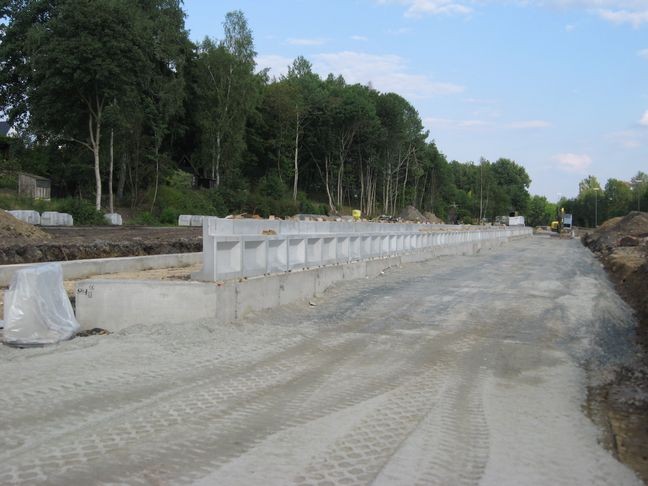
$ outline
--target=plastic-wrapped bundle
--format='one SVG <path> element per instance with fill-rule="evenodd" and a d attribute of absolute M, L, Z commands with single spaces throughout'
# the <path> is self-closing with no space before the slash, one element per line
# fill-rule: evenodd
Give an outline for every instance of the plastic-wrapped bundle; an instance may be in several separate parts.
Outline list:
<path fill-rule="evenodd" d="M 4 301 L 4 320 L 3 341 L 7 344 L 19 346 L 54 344 L 71 338 L 76 334 L 80 327 L 75 318 L 70 302 L 63 286 L 63 276 L 61 264 L 56 263 L 51 263 L 34 266 L 18 271 L 13 275 L 9 290 L 5 292 Z"/>

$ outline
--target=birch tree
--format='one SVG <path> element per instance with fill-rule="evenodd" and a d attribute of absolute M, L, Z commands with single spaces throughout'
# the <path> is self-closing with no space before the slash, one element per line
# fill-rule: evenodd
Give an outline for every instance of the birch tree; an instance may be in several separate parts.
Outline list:
<path fill-rule="evenodd" d="M 137 35 L 135 25 L 139 12 L 135 5 L 125 0 L 71 1 L 50 2 L 37 0 L 30 2 L 11 1 L 3 12 L 9 20 L 8 26 L 3 30 L 0 56 L 3 66 L 2 82 L 7 84 L 2 90 L 2 103 L 12 119 L 27 120 L 31 128 L 46 137 L 73 141 L 86 148 L 92 154 L 95 183 L 95 207 L 100 211 L 102 196 L 101 160 L 102 137 L 107 105 L 135 88 L 137 75 L 145 67 L 143 47 Z"/>

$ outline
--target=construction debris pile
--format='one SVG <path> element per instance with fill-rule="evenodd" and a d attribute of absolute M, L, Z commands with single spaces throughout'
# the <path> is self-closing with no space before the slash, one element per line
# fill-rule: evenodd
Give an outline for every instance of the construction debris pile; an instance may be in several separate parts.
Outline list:
<path fill-rule="evenodd" d="M 614 218 L 604 222 L 601 226 L 591 233 L 586 233 L 582 238 L 583 243 L 599 257 L 609 273 L 611 278 L 616 285 L 620 294 L 636 311 L 640 325 L 639 330 L 639 338 L 648 345 L 648 292 L 646 292 L 646 282 L 648 282 L 648 213 L 644 212 L 634 211 L 625 216 Z"/>

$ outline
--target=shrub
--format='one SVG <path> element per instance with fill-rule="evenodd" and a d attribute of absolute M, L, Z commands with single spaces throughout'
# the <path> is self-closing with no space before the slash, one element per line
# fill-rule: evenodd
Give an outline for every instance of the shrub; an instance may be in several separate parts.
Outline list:
<path fill-rule="evenodd" d="M 154 215 L 147 211 L 145 211 L 138 214 L 132 219 L 130 224 L 138 225 L 151 226 L 158 226 L 160 223 L 158 219 Z"/>
<path fill-rule="evenodd" d="M 67 198 L 54 203 L 57 211 L 71 214 L 73 217 L 75 225 L 105 225 L 106 223 L 103 213 L 96 210 L 94 204 L 84 200 L 72 198 Z"/>

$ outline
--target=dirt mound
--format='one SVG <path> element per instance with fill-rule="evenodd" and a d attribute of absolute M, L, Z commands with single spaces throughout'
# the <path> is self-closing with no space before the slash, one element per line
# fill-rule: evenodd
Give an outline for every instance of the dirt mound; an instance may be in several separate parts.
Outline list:
<path fill-rule="evenodd" d="M 5 242 L 9 240 L 37 242 L 42 242 L 50 240 L 50 236 L 39 228 L 19 220 L 4 210 L 0 210 L 0 238 Z"/>
<path fill-rule="evenodd" d="M 426 222 L 427 220 L 414 206 L 410 205 L 404 208 L 399 215 L 399 218 L 405 221 L 420 222 Z"/>
<path fill-rule="evenodd" d="M 444 223 L 442 219 L 437 216 L 432 212 L 424 212 L 423 214 L 426 219 L 431 223 L 438 224 L 442 224 Z"/>
<path fill-rule="evenodd" d="M 623 237 L 632 237 L 638 240 L 638 245 L 648 237 L 648 213 L 644 212 L 634 211 L 623 217 L 613 218 L 604 222 L 601 226 L 591 233 L 587 233 L 583 238 L 583 243 L 593 251 L 607 253 L 611 252 L 614 248 L 618 247 Z"/>

